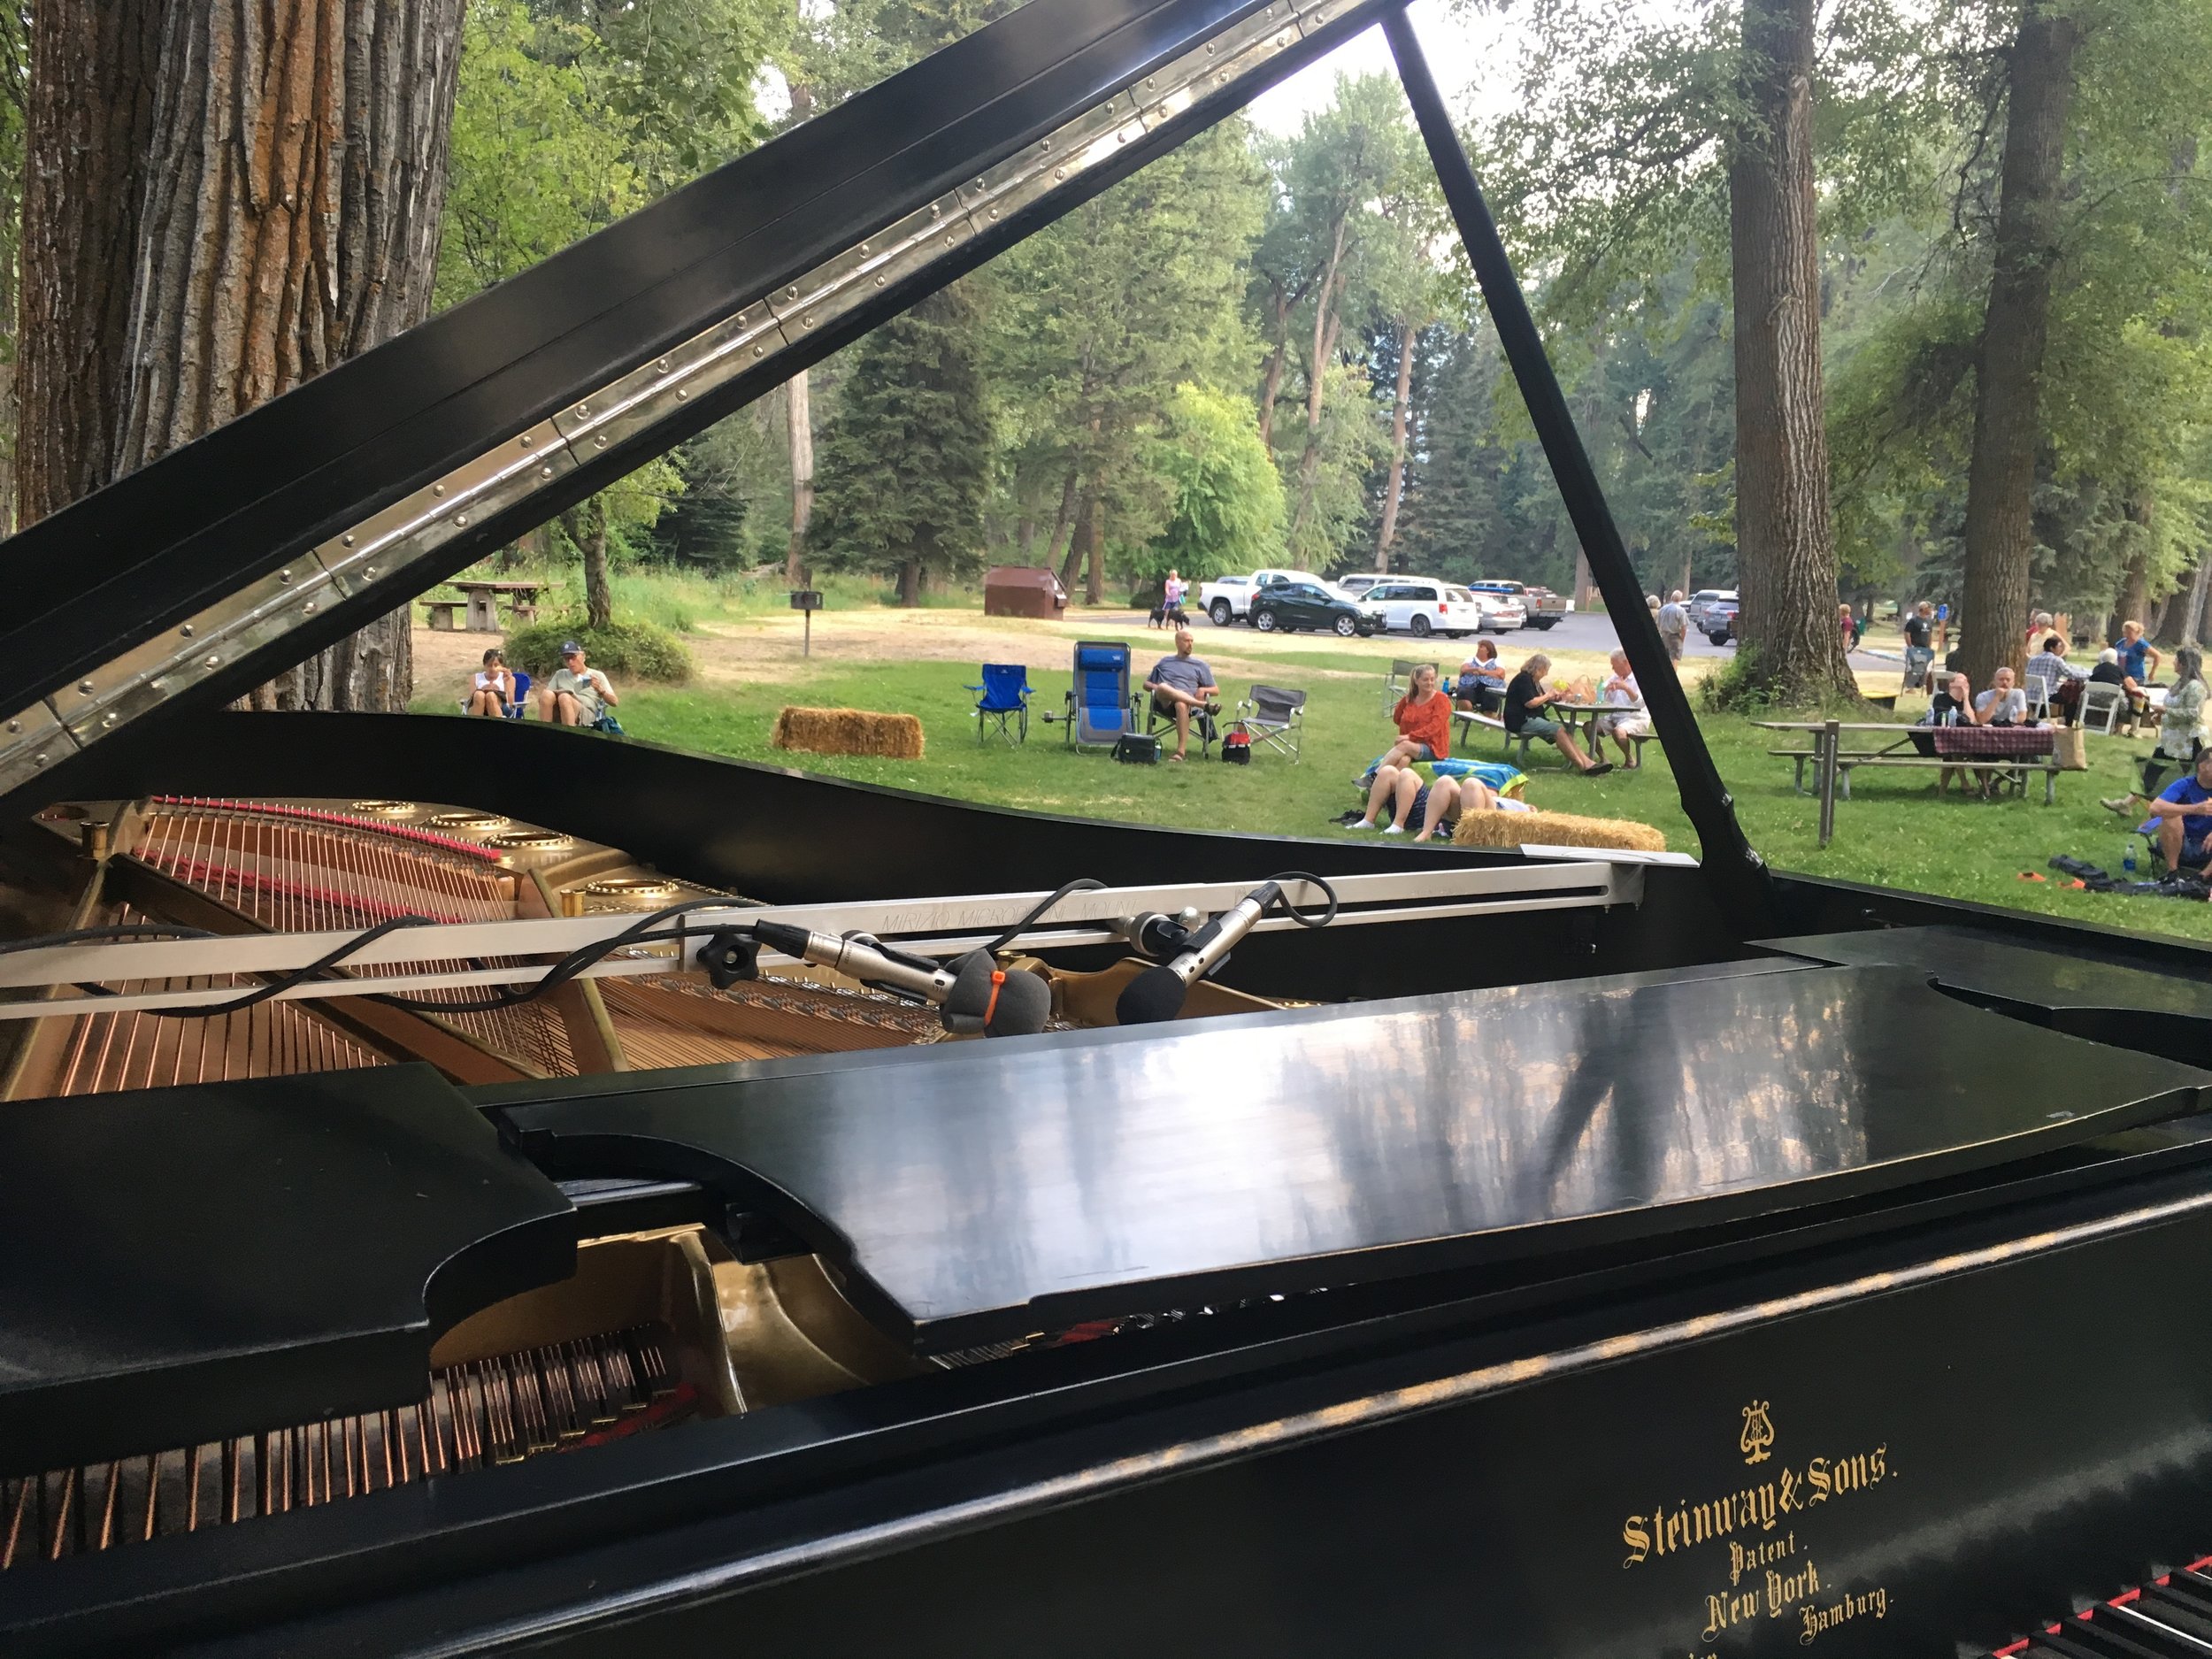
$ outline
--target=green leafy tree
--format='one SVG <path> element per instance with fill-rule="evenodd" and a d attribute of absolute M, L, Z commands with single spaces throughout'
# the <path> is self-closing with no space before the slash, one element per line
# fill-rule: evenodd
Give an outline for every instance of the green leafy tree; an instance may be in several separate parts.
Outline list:
<path fill-rule="evenodd" d="M 1166 526 L 1132 563 L 1131 574 L 1143 584 L 1163 580 L 1171 569 L 1191 581 L 1273 562 L 1282 547 L 1283 504 L 1280 480 L 1256 429 L 1253 409 L 1242 397 L 1187 382 L 1176 390 L 1153 465 L 1172 488 L 1172 503 Z"/>
<path fill-rule="evenodd" d="M 945 580 L 970 575 L 979 567 L 983 513 L 993 464 L 991 414 L 978 348 L 975 303 L 959 284 L 930 296 L 872 332 L 863 341 L 836 412 L 826 425 L 820 443 L 817 508 L 807 534 L 811 554 L 826 568 L 895 575 L 902 604 L 918 604 L 925 579 Z"/>

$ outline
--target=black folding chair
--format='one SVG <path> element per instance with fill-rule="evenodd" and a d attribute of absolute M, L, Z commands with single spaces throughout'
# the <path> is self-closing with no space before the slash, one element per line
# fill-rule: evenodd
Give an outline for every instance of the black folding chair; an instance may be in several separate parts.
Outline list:
<path fill-rule="evenodd" d="M 1251 696 L 1238 704 L 1240 723 L 1256 744 L 1264 743 L 1287 755 L 1294 764 L 1301 758 L 1303 712 L 1308 695 L 1303 691 L 1255 684 Z"/>

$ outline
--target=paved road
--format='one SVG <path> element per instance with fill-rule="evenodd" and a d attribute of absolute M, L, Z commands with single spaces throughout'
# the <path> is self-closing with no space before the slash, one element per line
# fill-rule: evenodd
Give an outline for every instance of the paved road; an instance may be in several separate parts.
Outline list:
<path fill-rule="evenodd" d="M 1618 636 L 1608 615 L 1594 611 L 1568 613 L 1549 631 L 1528 627 L 1509 634 L 1486 635 L 1498 642 L 1502 658 L 1510 664 L 1540 649 L 1609 653 L 1618 647 Z M 1736 652 L 1734 641 L 1716 648 L 1706 637 L 1693 631 L 1686 644 L 1686 657 L 1732 657 Z M 1860 651 L 1850 656 L 1851 667 L 1873 672 L 1898 672 L 1902 666 L 1899 657 Z M 1234 637 L 1246 631 L 1240 622 L 1227 630 L 1217 629 L 1202 616 L 1192 618 L 1202 654 L 1210 637 Z M 1102 622 L 1142 627 L 1148 619 L 1144 612 L 1094 613 Z M 1440 647 L 1471 654 L 1473 637 L 1457 641 L 1438 641 Z M 1410 634 L 1400 634 L 1388 636 L 1411 646 L 1416 642 Z M 1318 639 L 1320 635 L 1300 635 L 1300 639 Z"/>

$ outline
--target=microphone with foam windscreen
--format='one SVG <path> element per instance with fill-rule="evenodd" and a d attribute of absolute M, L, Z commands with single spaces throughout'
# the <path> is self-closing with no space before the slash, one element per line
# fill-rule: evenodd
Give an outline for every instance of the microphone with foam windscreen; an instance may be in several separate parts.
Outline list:
<path fill-rule="evenodd" d="M 1038 976 L 1024 972 L 1004 972 L 987 951 L 974 951 L 948 965 L 895 950 L 866 934 L 834 936 L 774 922 L 761 922 L 751 929 L 759 942 L 794 958 L 832 969 L 871 985 L 938 1006 L 945 1028 L 955 1034 L 1021 1035 L 1041 1032 L 1050 1014 L 1050 987 Z"/>
<path fill-rule="evenodd" d="M 1281 886 L 1271 880 L 1254 889 L 1233 907 L 1189 935 L 1181 950 L 1168 961 L 1138 974 L 1124 988 L 1116 1004 L 1117 1020 L 1124 1025 L 1171 1020 L 1180 1013 L 1190 987 L 1218 965 L 1282 896 Z"/>
<path fill-rule="evenodd" d="M 953 987 L 940 1012 L 945 1029 L 952 1034 L 997 1037 L 1034 1034 L 1042 1031 L 1051 1013 L 1051 988 L 1044 979 L 1025 971 L 1002 969 L 988 951 L 976 950 L 956 961 Z"/>

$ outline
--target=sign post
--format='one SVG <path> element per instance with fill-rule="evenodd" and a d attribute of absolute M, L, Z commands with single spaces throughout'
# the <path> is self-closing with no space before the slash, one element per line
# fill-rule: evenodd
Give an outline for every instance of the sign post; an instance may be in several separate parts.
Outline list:
<path fill-rule="evenodd" d="M 789 592 L 789 602 L 792 608 L 802 612 L 803 620 L 803 657 L 810 657 L 810 633 L 811 615 L 822 606 L 822 595 L 818 590 L 795 589 Z"/>

